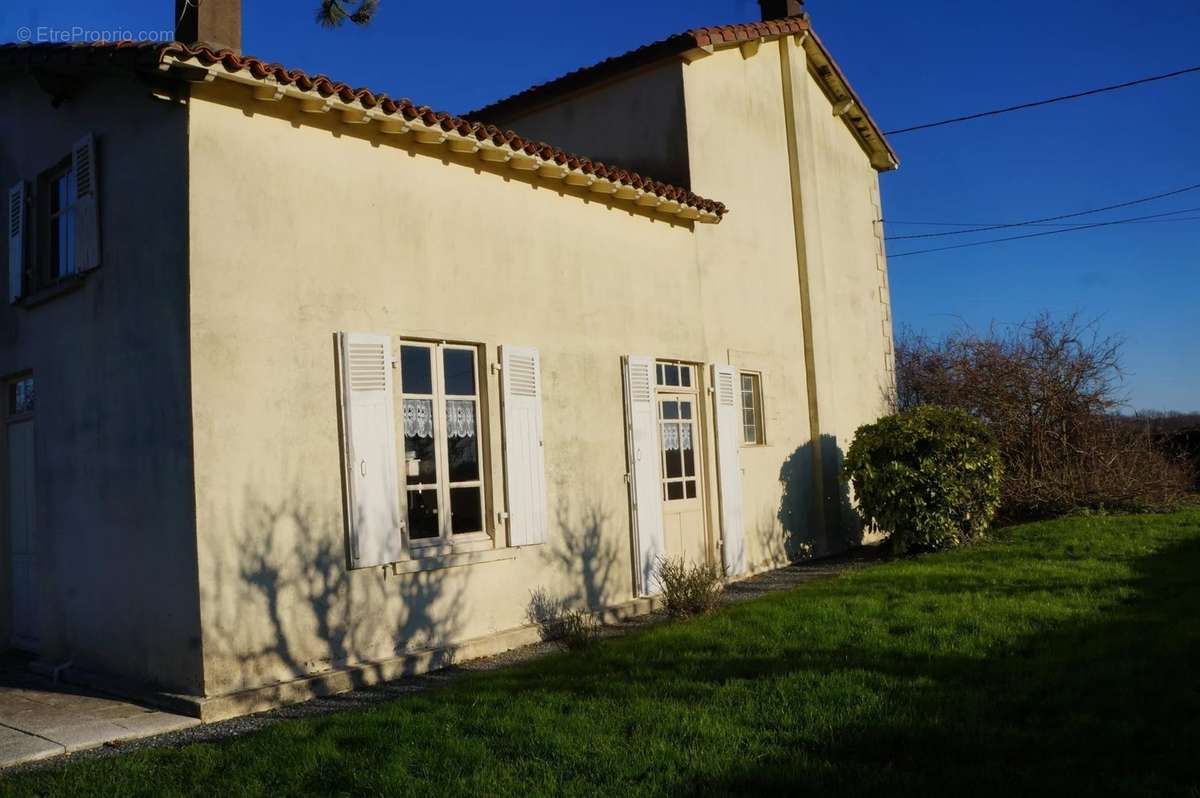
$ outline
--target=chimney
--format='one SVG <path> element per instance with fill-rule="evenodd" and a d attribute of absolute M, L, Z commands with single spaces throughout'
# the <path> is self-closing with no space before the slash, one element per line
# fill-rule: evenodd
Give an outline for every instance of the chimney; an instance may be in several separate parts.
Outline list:
<path fill-rule="evenodd" d="M 241 0 L 175 0 L 176 23 L 175 36 L 176 40 L 188 45 L 205 44 L 217 49 L 228 49 L 241 54 Z"/>
<path fill-rule="evenodd" d="M 759 0 L 763 20 L 772 20 L 790 17 L 807 16 L 804 7 L 804 0 Z"/>

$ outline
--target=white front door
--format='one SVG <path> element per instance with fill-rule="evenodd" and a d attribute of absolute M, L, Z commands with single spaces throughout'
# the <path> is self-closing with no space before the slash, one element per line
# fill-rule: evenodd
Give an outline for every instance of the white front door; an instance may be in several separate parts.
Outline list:
<path fill-rule="evenodd" d="M 7 497 L 11 552 L 11 587 L 12 629 L 11 644 L 16 648 L 33 651 L 37 649 L 39 638 L 38 607 L 35 573 L 36 527 L 34 509 L 34 423 L 32 419 L 10 422 L 7 429 Z"/>

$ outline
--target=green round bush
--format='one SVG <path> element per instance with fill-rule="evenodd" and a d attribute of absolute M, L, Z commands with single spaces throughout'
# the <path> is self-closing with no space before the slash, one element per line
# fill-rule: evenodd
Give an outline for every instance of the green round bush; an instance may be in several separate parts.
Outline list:
<path fill-rule="evenodd" d="M 913 547 L 933 549 L 954 546 L 982 535 L 994 516 L 999 503 L 1002 464 L 995 441 L 982 423 L 960 410 L 924 405 L 882 419 L 858 428 L 843 465 L 842 477 L 852 484 L 860 514 L 889 534 L 897 552 Z"/>

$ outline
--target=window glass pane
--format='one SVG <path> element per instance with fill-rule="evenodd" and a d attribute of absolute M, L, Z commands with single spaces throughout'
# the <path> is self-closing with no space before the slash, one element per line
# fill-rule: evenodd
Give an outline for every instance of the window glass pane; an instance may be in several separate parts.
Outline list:
<path fill-rule="evenodd" d="M 682 401 L 680 404 L 680 417 L 683 419 L 692 419 L 692 403 L 689 401 Z"/>
<path fill-rule="evenodd" d="M 696 480 L 689 480 L 684 483 L 686 490 L 686 498 L 691 499 L 696 497 Z"/>
<path fill-rule="evenodd" d="M 51 201 L 50 210 L 52 214 L 56 214 L 69 205 L 68 192 L 68 177 L 66 173 L 54 178 L 52 185 L 50 201 Z"/>
<path fill-rule="evenodd" d="M 437 490 L 408 491 L 408 508 L 409 538 L 415 540 L 421 540 L 439 537 Z"/>
<path fill-rule="evenodd" d="M 663 385 L 665 380 L 664 373 L 664 365 L 660 363 L 656 365 L 657 381 L 657 385 Z"/>
<path fill-rule="evenodd" d="M 433 394 L 433 385 L 431 363 L 431 351 L 428 347 L 403 345 L 401 349 L 401 373 L 402 389 L 404 393 L 423 394 Z"/>
<path fill-rule="evenodd" d="M 667 500 L 680 500 L 684 498 L 684 488 L 682 482 L 671 482 L 667 484 Z"/>
<path fill-rule="evenodd" d="M 672 364 L 666 364 L 664 368 L 665 374 L 665 380 L 664 385 L 678 387 L 679 385 L 679 366 Z"/>
<path fill-rule="evenodd" d="M 451 516 L 452 534 L 460 534 L 483 531 L 480 487 L 467 487 L 465 488 L 451 488 L 450 493 Z"/>
<path fill-rule="evenodd" d="M 666 419 L 679 419 L 679 403 L 674 401 L 667 401 L 660 403 L 661 413 L 661 418 Z"/>
<path fill-rule="evenodd" d="M 691 366 L 684 366 L 680 368 L 681 384 L 684 387 L 690 387 L 692 383 L 691 378 Z"/>
<path fill-rule="evenodd" d="M 429 484 L 437 484 L 436 467 L 435 426 L 433 415 L 433 401 L 428 399 L 407 398 L 403 399 L 405 463 L 406 480 L 408 485 Z"/>
<path fill-rule="evenodd" d="M 451 483 L 479 480 L 479 457 L 478 438 L 476 424 L 476 400 L 447 400 L 447 440 L 449 475 Z"/>
<path fill-rule="evenodd" d="M 474 355 L 473 351 L 461 349 L 444 349 L 443 354 L 443 362 L 445 391 L 446 395 L 463 395 L 472 396 L 476 394 L 476 381 Z"/>
<path fill-rule="evenodd" d="M 756 427 L 752 424 L 745 424 L 743 428 L 744 432 L 744 442 L 753 444 L 757 442 L 757 432 Z"/>

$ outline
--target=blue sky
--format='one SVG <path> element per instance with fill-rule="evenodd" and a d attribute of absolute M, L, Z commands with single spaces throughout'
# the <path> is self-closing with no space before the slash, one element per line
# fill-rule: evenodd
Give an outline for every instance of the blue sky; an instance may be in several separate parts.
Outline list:
<path fill-rule="evenodd" d="M 937 0 L 887 1 L 809 0 L 815 26 L 880 124 L 889 129 L 1200 65 L 1200 4 L 1193 0 L 1149 0 L 1139 3 L 1086 0 L 990 3 Z M 612 0 L 602 3 L 546 2 L 540 14 L 527 7 L 490 3 L 425 3 L 385 0 L 372 28 L 325 31 L 312 24 L 313 0 L 245 0 L 244 49 L 249 53 L 459 113 L 575 68 L 693 26 L 755 19 L 759 10 L 753 0 Z M 1200 409 L 1200 220 L 1133 224 L 906 258 L 890 263 L 896 323 L 936 334 L 964 323 L 977 327 L 1016 322 L 1042 311 L 1100 317 L 1105 331 L 1126 337 L 1127 392 L 1135 408 Z M 1015 221 L 1102 206 L 1200 183 L 1200 73 L 1134 89 L 894 138 L 903 168 L 882 178 L 885 218 L 903 221 L 986 223 Z M 172 28 L 173 0 L 58 0 L 54 3 L 6 0 L 0 8 L 0 40 L 15 40 L 19 27 L 161 30 Z M 1102 221 L 1200 206 L 1200 190 L 1081 220 Z M 932 232 L 951 228 L 893 226 L 888 233 Z M 889 244 L 892 254 L 911 249 L 903 241 Z"/>

